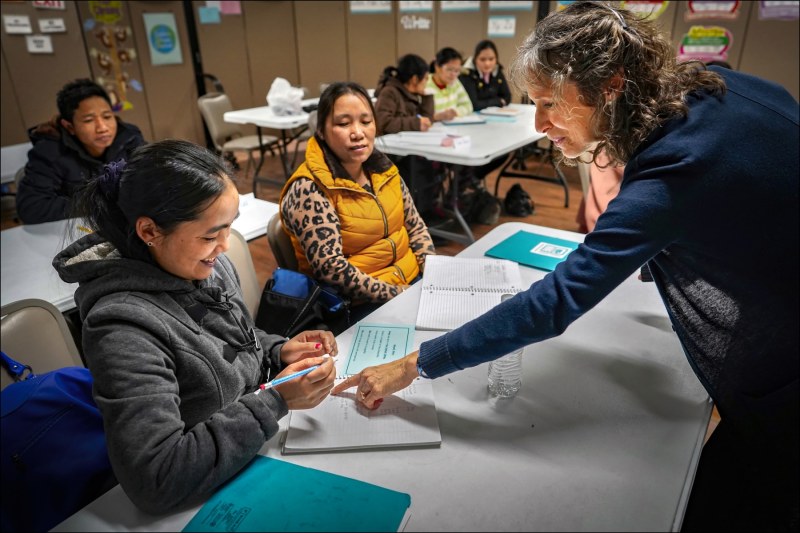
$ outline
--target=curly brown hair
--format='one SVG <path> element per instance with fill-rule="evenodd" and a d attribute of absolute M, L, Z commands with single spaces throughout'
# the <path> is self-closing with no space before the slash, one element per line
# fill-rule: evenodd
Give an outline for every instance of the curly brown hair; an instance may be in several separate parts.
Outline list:
<path fill-rule="evenodd" d="M 628 11 L 616 8 L 605 2 L 575 2 L 562 11 L 552 13 L 540 22 L 520 47 L 510 70 L 511 81 L 525 94 L 530 87 L 551 88 L 556 105 L 562 99 L 565 83 L 574 83 L 584 103 L 594 108 L 592 126 L 598 143 L 591 157 L 605 149 L 610 165 L 624 165 L 643 141 L 658 127 L 668 120 L 687 114 L 686 95 L 695 91 L 706 91 L 713 95 L 722 96 L 726 89 L 723 78 L 697 61 L 677 63 L 672 45 L 652 21 L 638 18 Z M 608 100 L 603 96 L 616 75 L 622 75 L 623 85 L 617 98 Z M 574 164 L 575 160 L 563 159 L 566 164 Z"/>

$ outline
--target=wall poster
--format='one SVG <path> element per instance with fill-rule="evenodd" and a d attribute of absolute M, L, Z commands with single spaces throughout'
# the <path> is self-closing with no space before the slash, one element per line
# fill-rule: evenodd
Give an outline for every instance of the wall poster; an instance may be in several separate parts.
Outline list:
<path fill-rule="evenodd" d="M 144 13 L 143 15 L 150 54 L 151 62 L 154 66 L 174 64 L 183 64 L 180 42 L 178 35 L 176 20 L 174 14 L 168 12 L 166 13 Z"/>

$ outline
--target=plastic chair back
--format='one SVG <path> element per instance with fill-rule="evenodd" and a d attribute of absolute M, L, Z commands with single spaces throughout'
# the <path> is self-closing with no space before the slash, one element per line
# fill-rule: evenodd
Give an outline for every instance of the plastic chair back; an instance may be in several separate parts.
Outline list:
<path fill-rule="evenodd" d="M 258 279 L 247 242 L 240 232 L 232 228 L 229 240 L 229 248 L 225 255 L 231 260 L 238 273 L 245 303 L 253 319 L 257 314 L 262 289 L 259 285 Z"/>
<path fill-rule="evenodd" d="M 14 359 L 31 367 L 34 373 L 39 374 L 70 366 L 84 367 L 77 347 L 64 317 L 56 307 L 47 301 L 36 299 L 25 299 L 5 305 L 0 312 L 0 348 Z M 0 369 L 0 388 L 4 388 L 14 381 L 6 372 Z"/>
<path fill-rule="evenodd" d="M 297 270 L 298 265 L 291 239 L 288 234 L 283 230 L 280 213 L 276 213 L 270 220 L 268 224 L 267 231 L 268 242 L 279 267 L 293 270 Z"/>

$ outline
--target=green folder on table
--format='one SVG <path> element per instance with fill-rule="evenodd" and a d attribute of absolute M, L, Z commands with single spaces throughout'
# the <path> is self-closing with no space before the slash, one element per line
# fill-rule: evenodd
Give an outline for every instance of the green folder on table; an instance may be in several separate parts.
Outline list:
<path fill-rule="evenodd" d="M 520 230 L 488 250 L 485 255 L 496 258 L 511 260 L 524 265 L 547 271 L 553 271 L 557 264 L 565 260 L 568 255 L 579 246 L 578 242 L 571 241 Z"/>
<path fill-rule="evenodd" d="M 187 532 L 202 531 L 214 532 L 279 531 L 283 532 L 322 531 L 397 531 L 403 523 L 410 505 L 410 495 L 350 478 L 258 455 L 244 470 L 222 487 L 206 502 L 183 530 Z"/>

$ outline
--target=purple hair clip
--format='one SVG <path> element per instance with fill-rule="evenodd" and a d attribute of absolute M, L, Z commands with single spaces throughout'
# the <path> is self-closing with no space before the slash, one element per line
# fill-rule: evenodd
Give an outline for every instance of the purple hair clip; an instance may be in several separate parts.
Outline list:
<path fill-rule="evenodd" d="M 125 159 L 119 159 L 121 160 L 111 162 L 105 165 L 103 174 L 99 178 L 99 186 L 103 193 L 109 198 L 115 198 L 119 189 L 120 180 L 126 167 L 126 163 Z"/>

